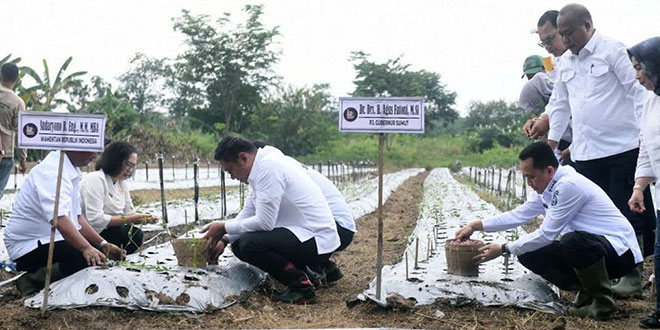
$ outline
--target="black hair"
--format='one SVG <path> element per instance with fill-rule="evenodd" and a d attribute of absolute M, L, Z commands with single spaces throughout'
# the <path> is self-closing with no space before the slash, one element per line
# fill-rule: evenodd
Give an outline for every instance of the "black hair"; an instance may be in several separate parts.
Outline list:
<path fill-rule="evenodd" d="M 537 24 L 537 27 L 541 27 L 541 26 L 545 25 L 546 22 L 550 22 L 553 27 L 557 29 L 557 18 L 559 14 L 559 11 L 555 10 L 548 10 L 541 16 Z"/>
<path fill-rule="evenodd" d="M 550 166 L 554 167 L 556 169 L 559 165 L 558 161 L 549 145 L 545 142 L 535 142 L 525 147 L 520 153 L 519 156 L 519 160 L 523 161 L 527 159 L 532 158 L 533 162 L 533 168 L 543 170 Z"/>
<path fill-rule="evenodd" d="M 0 73 L 2 80 L 2 81 L 10 83 L 16 82 L 18 80 L 19 70 L 16 64 L 9 62 L 3 64 L 0 69 Z"/>
<path fill-rule="evenodd" d="M 116 141 L 109 144 L 104 151 L 99 159 L 96 163 L 96 170 L 103 170 L 104 173 L 113 177 L 118 175 L 121 172 L 123 164 L 130 156 L 132 154 L 137 152 L 136 148 L 130 143 L 122 141 Z"/>
<path fill-rule="evenodd" d="M 654 84 L 655 90 L 653 91 L 656 95 L 660 95 L 660 37 L 654 37 L 641 42 L 627 50 L 630 58 L 634 57 L 643 67 L 648 78 Z"/>
<path fill-rule="evenodd" d="M 218 161 L 229 162 L 236 162 L 238 158 L 239 153 L 246 152 L 251 154 L 255 153 L 256 149 L 255 145 L 248 140 L 236 137 L 231 137 L 229 136 L 224 138 L 219 142 L 215 152 L 214 160 Z"/>

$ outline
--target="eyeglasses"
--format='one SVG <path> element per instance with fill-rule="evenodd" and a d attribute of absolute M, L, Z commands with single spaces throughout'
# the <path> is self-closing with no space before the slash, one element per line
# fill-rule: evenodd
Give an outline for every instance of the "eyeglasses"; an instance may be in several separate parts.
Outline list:
<path fill-rule="evenodd" d="M 133 170 L 136 168 L 136 164 L 133 163 L 127 160 L 123 162 L 123 165 L 127 168 Z"/>
<path fill-rule="evenodd" d="M 546 46 L 550 46 L 553 42 L 557 34 L 557 32 L 556 31 L 553 35 L 545 39 L 538 42 L 538 46 L 542 47 L 540 48 L 545 48 Z"/>

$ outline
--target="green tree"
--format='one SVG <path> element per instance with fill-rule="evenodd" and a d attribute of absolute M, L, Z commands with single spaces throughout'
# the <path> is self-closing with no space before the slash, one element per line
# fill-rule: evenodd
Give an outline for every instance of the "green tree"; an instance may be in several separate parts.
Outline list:
<path fill-rule="evenodd" d="M 508 104 L 502 100 L 498 101 L 490 101 L 485 103 L 479 102 L 472 102 L 469 106 L 469 114 L 464 124 L 468 132 L 468 138 L 471 142 L 471 148 L 475 151 L 481 152 L 491 148 L 498 144 L 505 147 L 509 147 L 515 145 L 524 145 L 527 140 L 520 131 L 525 121 L 532 116 L 512 103 Z"/>
<path fill-rule="evenodd" d="M 262 104 L 256 107 L 250 118 L 250 124 L 245 135 L 254 138 L 266 140 L 281 149 L 285 154 L 293 156 L 304 155 L 314 152 L 317 146 L 325 144 L 336 138 L 338 134 L 336 126 L 337 114 L 333 98 L 328 91 L 329 86 L 325 83 L 308 88 L 300 88 L 288 87 L 279 91 L 278 96 L 269 98 Z"/>
<path fill-rule="evenodd" d="M 130 61 L 131 66 L 130 69 L 119 77 L 121 91 L 128 96 L 134 108 L 142 114 L 154 111 L 165 106 L 165 93 L 166 79 L 171 78 L 172 72 L 166 58 L 160 59 L 149 57 L 141 53 L 136 53 Z"/>
<path fill-rule="evenodd" d="M 263 7 L 247 5 L 244 10 L 248 17 L 246 22 L 230 27 L 230 14 L 226 14 L 212 23 L 207 15 L 194 16 L 184 9 L 182 16 L 174 19 L 174 29 L 185 35 L 188 49 L 178 57 L 174 67 L 175 91 L 170 110 L 173 115 L 178 116 L 188 115 L 201 121 L 208 123 L 210 128 L 217 123 L 223 123 L 224 135 L 231 131 L 241 132 L 249 122 L 249 116 L 255 106 L 261 102 L 262 96 L 267 90 L 279 81 L 271 67 L 279 60 L 280 51 L 273 50 L 273 38 L 279 35 L 277 27 L 268 30 L 261 21 Z"/>
<path fill-rule="evenodd" d="M 42 62 L 44 67 L 43 78 L 37 74 L 35 70 L 26 66 L 21 68 L 24 72 L 35 80 L 36 85 L 27 88 L 21 87 L 18 93 L 24 95 L 27 108 L 33 111 L 50 111 L 61 105 L 70 106 L 70 101 L 60 97 L 62 91 L 66 92 L 69 89 L 80 86 L 81 82 L 79 77 L 87 73 L 82 71 L 72 73 L 66 76 L 64 74 L 73 59 L 70 56 L 59 69 L 54 79 L 52 80 L 47 61 L 44 59 Z"/>
<path fill-rule="evenodd" d="M 372 62 L 368 59 L 369 55 L 362 52 L 353 52 L 350 58 L 356 71 L 356 76 L 353 82 L 356 87 L 352 95 L 370 97 L 388 97 L 392 96 L 411 97 L 423 97 L 425 108 L 425 122 L 428 128 L 432 128 L 436 122 L 445 125 L 451 123 L 458 118 L 458 113 L 452 108 L 455 103 L 456 93 L 446 90 L 446 86 L 441 81 L 441 75 L 424 70 L 414 71 L 410 70 L 410 64 L 401 64 L 401 57 L 381 63 Z"/>
<path fill-rule="evenodd" d="M 113 91 L 108 87 L 103 93 L 103 95 L 95 100 L 88 103 L 83 110 L 85 113 L 106 115 L 106 137 L 113 139 L 123 138 L 130 134 L 133 127 L 140 120 L 140 115 L 133 107 L 128 97 L 119 91 Z"/>

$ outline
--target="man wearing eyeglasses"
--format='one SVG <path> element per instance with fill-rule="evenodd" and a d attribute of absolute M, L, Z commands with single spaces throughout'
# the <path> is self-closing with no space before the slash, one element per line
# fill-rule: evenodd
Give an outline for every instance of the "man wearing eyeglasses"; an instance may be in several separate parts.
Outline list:
<path fill-rule="evenodd" d="M 640 246 L 644 252 L 643 236 L 648 238 L 647 242 L 653 238 L 652 229 L 655 223 L 655 216 L 652 211 L 641 215 L 631 212 L 626 204 L 634 185 L 634 175 L 639 147 L 639 122 L 642 106 L 649 93 L 636 81 L 635 72 L 629 60 L 626 47 L 620 42 L 605 37 L 595 30 L 590 13 L 583 5 L 571 4 L 562 8 L 557 19 L 557 32 L 569 52 L 562 55 L 558 67 L 558 77 L 546 111 L 550 114 L 550 128 L 548 134 L 548 143 L 554 149 L 566 127 L 571 123 L 573 128 L 573 141 L 571 147 L 571 154 L 575 169 L 601 187 L 632 225 L 638 237 Z M 624 276 L 618 285 L 612 288 L 614 292 L 622 296 L 641 296 L 641 262 L 632 272 Z M 647 209 L 653 210 L 649 189 L 645 193 L 645 205 Z"/>
<path fill-rule="evenodd" d="M 558 66 L 561 55 L 565 53 L 567 49 L 558 33 L 556 24 L 559 11 L 555 10 L 547 10 L 539 19 L 537 25 L 537 31 L 539 39 L 538 45 L 543 48 L 553 56 L 553 69 L 544 73 L 554 82 L 557 77 L 557 70 L 554 69 Z M 523 131 L 526 136 L 532 139 L 540 139 L 549 129 L 549 117 L 546 110 L 536 119 L 528 120 L 524 126 Z M 562 137 L 557 149 L 562 153 L 558 156 L 562 165 L 571 164 L 569 146 L 572 140 L 572 130 L 569 124 Z M 554 87 L 549 86 L 550 90 Z"/>

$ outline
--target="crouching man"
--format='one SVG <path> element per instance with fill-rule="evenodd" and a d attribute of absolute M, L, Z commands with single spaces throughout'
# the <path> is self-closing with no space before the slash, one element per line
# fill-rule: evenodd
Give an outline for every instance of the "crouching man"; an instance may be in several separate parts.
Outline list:
<path fill-rule="evenodd" d="M 536 192 L 528 201 L 511 211 L 487 219 L 473 221 L 455 233 L 458 240 L 468 239 L 474 231 L 495 232 L 517 227 L 544 213 L 545 219 L 537 230 L 505 244 L 490 244 L 482 248 L 476 258 L 479 263 L 491 260 L 501 255 L 515 254 L 522 265 L 564 290 L 579 290 L 570 312 L 581 317 L 590 317 L 601 320 L 609 319 L 614 311 L 614 302 L 609 280 L 620 277 L 643 260 L 633 228 L 601 188 L 569 166 L 559 166 L 551 148 L 545 142 L 537 142 L 525 147 L 519 155 L 521 170 L 528 183 Z"/>
<path fill-rule="evenodd" d="M 341 245 L 332 213 L 320 189 L 309 177 L 302 166 L 293 166 L 281 152 L 265 152 L 261 149 L 257 149 L 252 142 L 240 138 L 226 137 L 217 146 L 215 157 L 232 178 L 249 184 L 250 190 L 242 210 L 235 219 L 224 222 L 216 222 L 209 225 L 202 230 L 208 240 L 207 246 L 210 251 L 209 263 L 215 263 L 227 244 L 231 242 L 233 252 L 238 258 L 267 272 L 277 280 L 287 286 L 287 290 L 279 294 L 273 294 L 272 299 L 292 303 L 304 303 L 312 301 L 315 297 L 315 289 L 304 269 L 297 265 L 305 265 L 318 270 L 326 264 L 330 255 Z"/>
<path fill-rule="evenodd" d="M 17 270 L 28 272 L 17 281 L 17 286 L 23 295 L 31 294 L 43 288 L 46 272 L 46 266 L 49 247 L 51 226 L 55 206 L 56 186 L 60 151 L 54 151 L 30 171 L 20 191 L 5 231 L 4 241 L 10 258 L 16 262 Z M 105 262 L 107 256 L 118 260 L 124 255 L 119 247 L 106 241 L 92 228 L 81 214 L 81 209 L 79 189 L 82 173 L 77 167 L 86 166 L 96 155 L 92 152 L 66 151 L 64 156 L 55 240 L 51 278 L 54 281 L 70 275 L 86 267 L 98 265 Z"/>

